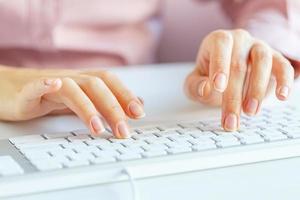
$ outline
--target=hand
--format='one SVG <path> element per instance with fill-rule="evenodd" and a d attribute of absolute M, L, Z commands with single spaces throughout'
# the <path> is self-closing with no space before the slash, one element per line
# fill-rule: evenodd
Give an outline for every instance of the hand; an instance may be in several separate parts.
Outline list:
<path fill-rule="evenodd" d="M 26 120 L 54 113 L 66 113 L 73 112 L 80 117 L 94 135 L 99 135 L 105 130 L 101 117 L 102 116 L 110 126 L 113 133 L 117 138 L 128 138 L 130 133 L 127 121 L 127 116 L 134 119 L 142 118 L 144 115 L 143 103 L 130 91 L 121 82 L 114 74 L 106 71 L 88 71 L 48 70 L 44 70 L 40 71 L 32 69 L 3 68 L 0 72 L 0 119 L 13 121 Z"/>
<path fill-rule="evenodd" d="M 288 98 L 294 79 L 294 70 L 289 61 L 282 55 L 271 48 L 264 42 L 252 37 L 249 33 L 243 30 L 234 30 L 230 31 L 220 30 L 211 33 L 204 39 L 199 51 L 194 71 L 188 75 L 185 84 L 185 90 L 188 96 L 193 100 L 212 105 L 222 105 L 222 125 L 226 131 L 234 131 L 239 129 L 241 109 L 250 116 L 257 114 L 265 96 L 272 77 L 275 77 L 276 83 L 276 94 L 278 99 L 285 100 Z"/>

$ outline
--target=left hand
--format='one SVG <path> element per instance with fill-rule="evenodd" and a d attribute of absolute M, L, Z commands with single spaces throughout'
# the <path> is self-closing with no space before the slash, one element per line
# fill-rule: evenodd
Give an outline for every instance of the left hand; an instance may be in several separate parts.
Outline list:
<path fill-rule="evenodd" d="M 222 105 L 222 125 L 226 131 L 236 131 L 239 127 L 241 110 L 250 115 L 254 115 L 258 113 L 262 102 L 266 94 L 268 87 L 271 82 L 271 77 L 274 76 L 277 82 L 276 93 L 278 99 L 282 100 L 286 100 L 289 95 L 294 79 L 294 70 L 289 61 L 280 53 L 276 51 L 264 42 L 253 37 L 246 31 L 241 30 L 219 30 L 211 33 L 204 39 L 198 53 L 195 69 L 188 76 L 185 83 L 185 90 L 187 94 L 192 100 L 212 105 Z"/>

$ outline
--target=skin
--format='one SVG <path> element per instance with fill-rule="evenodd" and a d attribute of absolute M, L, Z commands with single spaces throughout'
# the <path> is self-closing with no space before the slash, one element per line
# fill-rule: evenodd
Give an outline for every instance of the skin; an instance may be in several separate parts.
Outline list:
<path fill-rule="evenodd" d="M 145 116 L 143 105 L 143 101 L 136 96 L 113 74 L 107 71 L 53 70 L 41 70 L 26 68 L 22 69 L 2 66 L 0 70 L 0 119 L 10 121 L 28 120 L 50 114 L 58 114 L 75 113 L 86 125 L 94 135 L 100 135 L 104 130 L 104 120 L 109 125 L 114 135 L 118 138 L 126 138 L 130 136 L 127 118 L 138 119 Z M 249 115 L 256 115 L 267 92 L 268 86 L 272 84 L 272 76 L 276 81 L 276 94 L 278 99 L 283 100 L 288 98 L 294 79 L 294 69 L 288 60 L 278 52 L 269 47 L 266 43 L 253 37 L 247 32 L 243 30 L 220 30 L 210 33 L 203 41 L 199 50 L 195 68 L 187 77 L 185 83 L 185 90 L 188 97 L 195 101 L 211 105 L 222 105 L 222 125 L 226 131 L 236 131 L 239 127 L 240 115 L 242 111 Z"/>
<path fill-rule="evenodd" d="M 218 30 L 211 33 L 203 40 L 199 50 L 195 68 L 187 77 L 185 83 L 185 91 L 188 97 L 195 101 L 211 105 L 221 105 L 222 109 L 222 115 L 221 124 L 226 131 L 234 131 L 239 129 L 240 121 L 240 115 L 242 111 L 248 115 L 252 116 L 256 115 L 259 111 L 263 100 L 266 95 L 268 89 L 273 83 L 275 78 L 276 86 L 276 95 L 278 99 L 283 101 L 287 99 L 290 93 L 294 80 L 294 69 L 289 61 L 280 53 L 276 51 L 262 41 L 251 36 L 248 32 L 239 29 L 237 30 Z"/>
<path fill-rule="evenodd" d="M 98 135 L 105 131 L 102 118 L 106 121 L 117 138 L 127 138 L 130 134 L 127 122 L 127 118 L 137 119 L 144 116 L 144 110 L 142 101 L 137 97 L 128 89 L 124 85 L 114 74 L 106 71 L 87 71 L 65 70 L 48 70 L 18 69 L 9 67 L 1 67 L 0 78 L 0 116 L 1 120 L 14 121 L 28 120 L 50 114 L 58 114 L 75 113 L 86 125 L 94 135 Z"/>

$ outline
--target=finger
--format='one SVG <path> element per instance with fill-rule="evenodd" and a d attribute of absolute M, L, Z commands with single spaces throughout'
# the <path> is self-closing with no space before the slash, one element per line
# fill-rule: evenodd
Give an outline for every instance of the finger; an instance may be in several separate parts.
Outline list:
<path fill-rule="evenodd" d="M 249 35 L 244 33 L 244 31 L 236 31 L 234 37 L 234 44 L 230 69 L 230 74 L 228 84 L 226 89 L 223 94 L 222 109 L 222 125 L 226 131 L 234 131 L 239 128 L 240 120 L 240 116 L 242 104 L 244 84 L 247 73 L 247 67 L 248 53 L 250 49 L 251 44 L 249 41 Z"/>
<path fill-rule="evenodd" d="M 23 99 L 27 100 L 28 101 L 39 101 L 42 96 L 48 93 L 52 93 L 57 91 L 61 88 L 62 84 L 61 80 L 59 79 L 51 79 L 44 78 L 31 82 L 23 87 L 22 91 L 21 92 Z"/>
<path fill-rule="evenodd" d="M 118 138 L 126 138 L 130 137 L 130 133 L 128 125 L 126 121 L 126 116 L 121 106 L 118 101 L 114 95 L 106 85 L 100 78 L 91 77 L 83 79 L 80 83 L 81 87 L 88 96 L 92 101 L 98 110 L 109 124 L 114 134 Z"/>
<path fill-rule="evenodd" d="M 272 67 L 272 51 L 268 46 L 263 43 L 258 42 L 253 45 L 251 49 L 250 55 L 251 65 L 251 69 L 248 87 L 243 107 L 244 112 L 249 115 L 256 115 L 259 110 L 262 101 L 266 94 L 270 79 L 271 75 Z"/>
<path fill-rule="evenodd" d="M 107 86 L 117 99 L 120 104 L 125 112 L 129 117 L 137 119 L 142 118 L 146 115 L 145 114 L 143 104 L 139 99 L 138 97 L 134 95 L 132 91 L 129 90 L 115 74 L 105 71 L 101 71 L 103 72 L 90 72 L 86 74 L 88 74 L 99 77 L 104 81 Z"/>
<path fill-rule="evenodd" d="M 104 126 L 99 115 L 99 113 L 92 102 L 89 98 L 82 90 L 74 80 L 70 78 L 64 78 L 62 79 L 63 83 L 62 87 L 60 91 L 60 97 L 63 103 L 81 118 L 89 128 L 91 130 L 92 134 L 98 135 L 104 132 L 105 130 Z"/>
<path fill-rule="evenodd" d="M 35 109 L 40 106 L 41 106 L 42 101 L 41 100 L 43 99 L 41 99 L 44 95 L 53 93 L 57 91 L 61 88 L 62 84 L 61 80 L 59 79 L 42 78 L 35 81 L 29 83 L 25 85 L 18 96 L 17 100 L 19 105 L 17 114 L 19 119 L 23 119 L 24 120 L 30 118 L 47 114 L 50 110 L 46 109 Z M 32 112 L 35 111 L 38 110 L 38 112 Z"/>
<path fill-rule="evenodd" d="M 285 100 L 289 97 L 290 91 L 294 82 L 294 69 L 290 62 L 279 53 L 275 52 L 273 56 L 273 68 L 272 72 L 274 75 L 276 79 L 277 86 L 276 87 L 276 94 L 278 99 L 281 100 Z"/>
<path fill-rule="evenodd" d="M 210 47 L 209 58 L 209 75 L 211 86 L 213 86 L 214 90 L 215 90 L 222 93 L 226 89 L 228 81 L 232 51 L 233 45 L 233 40 L 232 35 L 230 32 L 226 31 L 217 31 L 212 34 L 211 49 Z"/>
<path fill-rule="evenodd" d="M 190 73 L 186 78 L 184 86 L 184 90 L 187 96 L 192 100 L 211 105 L 220 105 L 221 103 L 221 97 L 220 93 L 214 91 L 211 87 L 209 82 L 209 78 L 206 76 L 201 76 L 197 69 Z"/>

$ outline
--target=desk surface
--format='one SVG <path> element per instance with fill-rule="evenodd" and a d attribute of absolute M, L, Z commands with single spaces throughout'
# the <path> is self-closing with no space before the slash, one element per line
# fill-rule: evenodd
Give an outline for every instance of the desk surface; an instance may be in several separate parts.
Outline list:
<path fill-rule="evenodd" d="M 158 178 L 154 178 L 138 181 L 139 186 L 142 199 L 181 199 L 185 198 L 194 199 L 201 197 L 204 199 L 230 199 L 234 198 L 253 199 L 295 199 L 300 193 L 299 187 L 300 177 L 298 174 L 300 167 L 300 158 L 291 159 L 217 169 Z M 142 120 L 129 122 L 133 125 L 150 125 L 167 121 L 195 119 L 210 116 L 220 115 L 220 110 L 217 108 L 211 108 L 194 103 L 186 99 L 182 89 L 185 76 L 193 68 L 192 64 L 166 64 L 141 67 L 125 68 L 119 68 L 113 69 L 129 87 L 138 95 L 144 98 L 147 117 Z M 26 122 L 10 123 L 0 122 L 0 138 L 6 138 L 12 136 L 26 134 L 65 131 L 84 128 L 84 124 L 79 119 L 74 116 L 50 116 Z M 97 199 L 102 196 L 102 199 L 132 199 L 128 195 L 128 183 L 105 185 L 33 196 L 19 199 L 54 199 L 63 195 L 77 199 Z M 294 93 L 290 99 L 289 103 L 295 103 L 300 99 L 300 95 L 295 92 L 295 90 L 300 91 L 300 84 L 296 84 Z M 274 97 L 270 97 L 264 104 L 269 105 L 279 103 Z"/>

